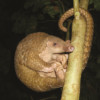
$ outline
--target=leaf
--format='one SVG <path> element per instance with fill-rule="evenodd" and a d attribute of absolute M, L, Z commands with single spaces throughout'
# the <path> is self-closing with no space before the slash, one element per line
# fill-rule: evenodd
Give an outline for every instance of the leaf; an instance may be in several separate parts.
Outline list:
<path fill-rule="evenodd" d="M 89 4 L 95 3 L 94 2 L 94 0 L 89 0 Z"/>
<path fill-rule="evenodd" d="M 33 6 L 34 2 L 33 0 L 29 0 L 25 2 L 24 7 L 26 9 L 27 9 Z"/>
<path fill-rule="evenodd" d="M 45 5 L 50 5 L 52 3 L 50 1 L 44 0 L 44 2 L 42 2 L 44 6 Z"/>
<path fill-rule="evenodd" d="M 96 10 L 100 10 L 100 0 L 94 0 L 94 7 Z"/>
<path fill-rule="evenodd" d="M 46 6 L 43 11 L 43 12 L 48 14 L 51 18 L 54 18 L 60 11 L 58 7 L 57 6 L 53 6 L 49 5 L 51 6 Z"/>
<path fill-rule="evenodd" d="M 23 12 L 24 13 L 17 13 L 20 15 L 17 15 L 17 19 L 16 19 L 14 24 L 13 27 L 13 32 L 22 34 L 23 33 L 29 33 L 33 32 L 36 28 L 37 24 L 37 18 L 34 16 L 33 15 L 27 16 L 27 13 Z"/>

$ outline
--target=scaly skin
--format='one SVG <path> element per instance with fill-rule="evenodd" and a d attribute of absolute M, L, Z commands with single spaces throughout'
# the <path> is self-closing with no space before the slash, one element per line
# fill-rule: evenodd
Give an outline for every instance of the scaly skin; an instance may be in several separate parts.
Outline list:
<path fill-rule="evenodd" d="M 91 48 L 93 34 L 93 30 L 94 26 L 92 25 L 94 25 L 92 17 L 90 13 L 85 10 L 81 8 L 79 10 L 81 15 L 86 19 L 87 26 L 85 39 L 84 48 L 83 61 L 83 68 L 84 66 L 83 70 L 84 69 L 88 60 Z M 70 17 L 74 15 L 74 9 L 72 8 L 70 9 L 63 14 L 60 19 L 58 23 L 59 27 L 62 31 L 67 32 L 67 28 L 63 26 L 64 21 Z"/>
<path fill-rule="evenodd" d="M 19 78 L 21 82 L 25 84 L 26 86 L 35 91 L 42 92 L 48 91 L 57 88 L 62 87 L 64 83 L 64 78 L 66 70 L 66 62 L 68 58 L 68 55 L 66 54 L 58 54 L 60 53 L 67 52 L 71 52 L 73 51 L 73 47 L 70 43 L 70 41 L 66 41 L 66 42 L 61 39 L 51 35 L 47 34 L 43 32 L 39 32 L 31 34 L 30 34 L 24 38 L 24 39 L 20 41 L 16 49 L 14 60 L 15 65 L 15 69 L 17 77 Z M 56 45 L 52 45 L 55 43 L 56 43 Z"/>

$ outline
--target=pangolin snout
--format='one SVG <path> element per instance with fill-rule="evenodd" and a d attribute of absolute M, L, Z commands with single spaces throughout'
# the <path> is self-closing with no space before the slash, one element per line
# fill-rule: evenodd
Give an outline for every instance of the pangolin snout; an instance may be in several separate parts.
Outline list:
<path fill-rule="evenodd" d="M 73 52 L 74 48 L 72 45 L 70 46 L 65 46 L 64 49 L 65 52 Z"/>

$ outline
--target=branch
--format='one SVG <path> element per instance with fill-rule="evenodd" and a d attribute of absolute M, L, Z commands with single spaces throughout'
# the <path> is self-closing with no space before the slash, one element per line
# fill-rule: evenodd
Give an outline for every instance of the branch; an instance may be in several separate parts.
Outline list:
<path fill-rule="evenodd" d="M 70 54 L 68 63 L 68 67 L 65 78 L 65 81 L 62 94 L 61 100 L 79 100 L 80 92 L 80 86 L 81 76 L 83 68 L 83 59 L 84 47 L 85 39 L 86 27 L 86 23 L 85 19 L 81 16 L 80 17 L 79 7 L 79 1 L 77 0 L 73 0 L 74 4 L 74 15 L 75 17 L 73 21 L 72 28 L 72 38 L 71 42 L 72 44 L 75 48 L 74 52 Z M 80 1 L 81 5 L 80 5 L 82 8 L 86 8 L 87 10 L 88 4 L 88 0 L 84 0 L 82 1 L 82 0 Z M 83 4 L 86 4 L 84 7 Z"/>
<path fill-rule="evenodd" d="M 84 40 L 86 29 L 86 25 L 85 21 L 83 17 L 78 18 L 80 19 L 74 19 L 72 27 L 72 44 L 75 48 L 74 52 L 70 54 L 68 64 L 68 68 L 66 74 L 65 84 L 64 84 L 62 96 L 61 100 L 79 100 L 80 90 L 80 83 L 82 70 L 83 64 L 83 54 Z"/>
<path fill-rule="evenodd" d="M 88 9 L 89 0 L 80 0 L 80 7 L 86 10 Z"/>

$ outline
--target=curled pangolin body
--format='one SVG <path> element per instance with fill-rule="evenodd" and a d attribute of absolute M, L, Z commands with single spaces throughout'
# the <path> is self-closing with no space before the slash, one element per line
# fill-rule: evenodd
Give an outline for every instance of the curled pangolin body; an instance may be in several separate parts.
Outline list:
<path fill-rule="evenodd" d="M 92 39 L 93 35 L 93 30 L 94 26 L 92 25 L 94 25 L 93 20 L 91 14 L 87 11 L 81 8 L 79 10 L 81 15 L 85 18 L 87 25 L 86 33 L 84 47 L 83 63 L 84 65 L 83 66 L 85 67 L 88 60 L 91 48 Z M 64 21 L 70 17 L 74 15 L 74 9 L 72 8 L 70 9 L 63 14 L 60 19 L 58 23 L 59 27 L 62 31 L 67 32 L 67 28 L 63 26 Z"/>

